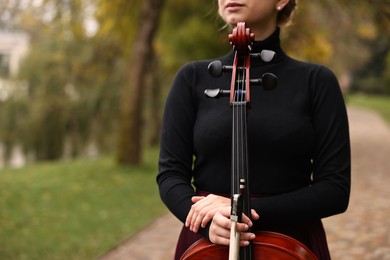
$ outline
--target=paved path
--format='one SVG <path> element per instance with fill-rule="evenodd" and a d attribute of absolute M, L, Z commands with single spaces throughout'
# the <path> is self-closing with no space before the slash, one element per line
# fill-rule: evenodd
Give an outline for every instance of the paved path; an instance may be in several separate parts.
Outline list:
<path fill-rule="evenodd" d="M 332 255 L 335 260 L 361 259 L 390 260 L 390 129 L 377 114 L 366 110 L 349 109 L 352 155 L 352 188 L 350 205 L 347 212 L 341 215 L 332 217 L 324 220 L 325 226 L 327 232 L 329 244 Z"/>
<path fill-rule="evenodd" d="M 143 230 L 118 247 L 99 258 L 99 260 L 172 260 L 173 258 L 175 247 L 182 225 L 172 214 L 168 213 L 159 218 L 148 226 Z"/>
<path fill-rule="evenodd" d="M 325 228 L 327 233 L 331 255 L 334 260 L 372 260 L 390 260 L 390 128 L 375 112 L 354 108 L 349 110 L 352 152 L 352 189 L 350 205 L 347 212 L 324 220 Z M 100 258 L 102 260 L 171 260 L 181 224 L 172 215 L 168 214 L 163 216 L 121 245 Z M 170 232 L 166 231 L 166 227 L 170 227 Z"/>

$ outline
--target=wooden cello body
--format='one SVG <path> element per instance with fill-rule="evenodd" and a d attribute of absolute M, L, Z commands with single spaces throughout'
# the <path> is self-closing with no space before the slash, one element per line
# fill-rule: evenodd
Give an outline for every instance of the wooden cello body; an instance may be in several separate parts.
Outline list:
<path fill-rule="evenodd" d="M 317 258 L 307 247 L 298 241 L 288 236 L 279 233 L 264 231 L 256 233 L 256 237 L 253 243 L 253 259 L 258 260 L 316 260 Z M 206 239 L 200 239 L 189 248 L 183 255 L 181 259 L 184 260 L 205 260 L 209 259 L 218 260 L 224 260 L 229 259 L 229 250 L 228 246 L 223 246 L 212 244 Z"/>
<path fill-rule="evenodd" d="M 258 260 L 316 260 L 317 258 L 307 247 L 298 241 L 288 236 L 279 233 L 264 231 L 256 232 L 256 237 L 253 243 L 253 259 Z M 219 260 L 224 260 L 229 259 L 229 247 L 217 245 L 211 243 L 206 239 L 200 239 L 189 248 L 183 255 L 181 259 L 186 260 L 204 260 L 208 259 Z"/>
<path fill-rule="evenodd" d="M 250 100 L 250 83 L 261 84 L 265 90 L 270 90 L 277 86 L 277 80 L 276 76 L 270 73 L 264 74 L 261 79 L 250 80 L 250 52 L 254 37 L 248 28 L 245 28 L 245 23 L 238 23 L 232 34 L 229 35 L 229 39 L 235 51 L 235 58 L 232 66 L 224 66 L 219 62 L 212 62 L 209 66 L 209 70 L 210 74 L 216 77 L 221 76 L 223 72 L 232 71 L 232 77 L 230 91 L 218 89 L 205 90 L 206 96 L 213 98 L 226 96 L 230 96 L 230 103 L 233 113 L 232 132 L 232 160 L 231 193 L 232 203 L 231 220 L 232 226 L 231 230 L 235 230 L 234 225 L 241 220 L 242 213 L 250 217 L 250 200 L 251 194 L 249 189 L 250 185 L 247 156 L 247 144 L 246 113 Z M 206 260 L 210 259 L 233 260 L 294 260 L 316 260 L 317 258 L 307 247 L 298 241 L 288 236 L 278 233 L 266 231 L 255 232 L 256 236 L 255 240 L 247 247 L 239 247 L 240 234 L 236 232 L 236 236 L 232 235 L 235 231 L 231 231 L 230 246 L 223 246 L 213 244 L 206 239 L 201 239 L 188 248 L 181 258 L 183 260 Z M 269 60 L 269 56 L 265 59 Z"/>

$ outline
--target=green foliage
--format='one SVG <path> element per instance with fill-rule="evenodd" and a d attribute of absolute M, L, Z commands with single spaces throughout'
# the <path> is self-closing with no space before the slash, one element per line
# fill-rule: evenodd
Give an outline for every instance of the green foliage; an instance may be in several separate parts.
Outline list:
<path fill-rule="evenodd" d="M 43 163 L 17 170 L 4 170 L 0 172 L 0 205 L 1 209 L 0 218 L 0 259 L 51 259 L 93 259 L 107 251 L 150 222 L 157 216 L 165 211 L 158 194 L 155 179 L 157 150 L 148 150 L 146 163 L 139 167 L 118 167 L 112 158 L 102 158 L 98 160 L 51 163 Z"/>
<path fill-rule="evenodd" d="M 121 53 L 116 53 L 118 58 L 123 58 L 127 59 L 130 53 L 132 43 L 133 43 L 135 34 L 139 25 L 138 22 L 140 19 L 139 15 L 142 1 L 138 0 L 134 0 L 130 1 L 126 0 L 118 0 L 114 3 L 112 1 L 102 0 L 94 1 L 96 5 L 95 17 L 100 26 L 95 37 L 98 45 L 100 41 L 108 43 L 112 47 L 107 50 L 111 51 L 115 50 Z"/>
<path fill-rule="evenodd" d="M 113 137 L 106 132 L 114 132 L 116 118 L 112 115 L 117 113 L 118 95 L 122 71 L 120 63 L 120 58 L 123 52 L 119 45 L 106 38 L 101 40 L 87 37 L 82 33 L 76 18 L 80 16 L 80 3 L 72 2 L 71 10 L 75 13 L 68 19 L 63 18 L 67 12 L 65 7 L 57 12 L 51 24 L 36 20 L 35 24 L 40 24 L 41 30 L 36 32 L 34 27 L 30 28 L 32 34 L 31 51 L 23 62 L 18 78 L 22 81 L 28 82 L 28 95 L 16 92 L 11 98 L 2 102 L 1 106 L 7 109 L 3 111 L 5 116 L 4 121 L 20 123 L 3 127 L 0 131 L 0 140 L 5 143 L 8 151 L 15 145 L 22 145 L 27 153 L 32 154 L 36 160 L 51 160 L 65 157 L 75 157 L 84 154 L 88 143 L 93 143 L 100 150 L 107 152 L 113 145 Z M 61 25 L 61 20 L 70 21 Z M 18 131 L 14 131 L 11 127 L 17 127 Z M 22 111 L 18 111 L 21 107 L 26 108 Z M 16 102 L 19 106 L 11 105 Z"/>
<path fill-rule="evenodd" d="M 372 54 L 370 60 L 362 66 L 360 70 L 356 71 L 356 77 L 352 87 L 352 92 L 361 92 L 375 94 L 379 94 L 390 95 L 390 35 L 382 34 L 375 38 L 375 42 L 374 40 L 367 43 L 372 49 Z"/>
<path fill-rule="evenodd" d="M 376 75 L 364 75 L 366 76 L 356 79 L 353 86 L 352 93 L 362 93 L 378 95 L 385 95 L 389 96 L 390 94 L 390 81 L 386 76 L 382 77 L 380 77 Z"/>
<path fill-rule="evenodd" d="M 1 140 L 5 150 L 4 153 L 4 157 L 5 161 L 9 160 L 10 158 L 13 146 L 18 143 L 20 136 L 28 136 L 26 130 L 28 127 L 27 118 L 28 106 L 26 102 L 14 99 L 11 99 L 6 102 L 0 102 L 0 134 Z"/>
<path fill-rule="evenodd" d="M 364 63 L 360 63 L 360 68 L 354 72 L 355 82 L 353 82 L 352 89 L 355 92 L 360 92 L 390 95 L 388 75 L 390 63 L 388 58 L 390 55 L 390 15 L 390 1 L 383 1 L 371 0 L 365 3 L 361 9 L 360 16 L 356 19 L 364 22 L 362 27 L 362 23 L 358 23 L 360 26 L 360 33 L 361 39 L 364 43 L 364 48 L 370 51 L 369 58 Z M 367 19 L 361 19 L 369 17 L 371 23 L 367 23 Z M 357 50 L 356 53 L 362 52 L 361 50 Z"/>
<path fill-rule="evenodd" d="M 207 59 L 215 58 L 225 54 L 227 51 L 231 50 L 227 37 L 228 31 L 220 29 L 225 25 L 217 14 L 217 1 L 200 0 L 182 1 L 168 0 L 163 15 L 159 35 L 157 39 L 156 46 L 157 55 L 161 56 L 161 62 L 164 67 L 171 74 L 175 73 L 179 66 L 192 60 Z"/>
<path fill-rule="evenodd" d="M 27 114 L 27 125 L 30 135 L 22 140 L 27 151 L 33 152 L 38 160 L 44 159 L 57 159 L 62 157 L 66 138 L 72 150 L 71 154 L 75 156 L 83 152 L 82 149 L 77 149 L 88 143 L 95 122 L 99 120 L 99 116 L 107 117 L 102 109 L 106 102 L 115 102 L 110 97 L 116 99 L 114 95 L 107 95 L 106 87 L 115 88 L 115 79 L 106 79 L 107 75 L 96 74 L 96 70 L 101 70 L 100 63 L 93 64 L 93 51 L 88 42 L 73 42 L 60 41 L 54 36 L 36 45 L 34 50 L 26 59 L 21 69 L 20 78 L 29 82 L 29 91 L 27 96 L 20 97 L 29 107 Z M 106 122 L 106 131 L 112 123 Z"/>
<path fill-rule="evenodd" d="M 383 74 L 383 78 L 384 88 L 386 92 L 386 93 L 390 94 L 390 52 L 389 50 L 386 56 L 385 65 L 386 63 L 385 68 Z"/>

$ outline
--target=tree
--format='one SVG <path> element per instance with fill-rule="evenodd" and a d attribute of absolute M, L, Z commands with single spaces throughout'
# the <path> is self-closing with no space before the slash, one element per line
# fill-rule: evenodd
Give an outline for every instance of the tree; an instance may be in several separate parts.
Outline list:
<path fill-rule="evenodd" d="M 164 0 L 145 0 L 140 15 L 140 21 L 134 44 L 132 51 L 132 55 L 128 65 L 128 86 L 124 89 L 121 102 L 120 129 L 119 128 L 118 162 L 122 164 L 137 164 L 141 163 L 142 155 L 142 110 L 145 78 L 149 58 L 152 51 L 152 44 L 158 25 L 159 18 L 162 11 Z"/>
<path fill-rule="evenodd" d="M 352 91 L 359 92 L 390 95 L 390 89 L 389 85 L 390 79 L 390 30 L 390 1 L 386 0 L 384 1 L 370 0 L 365 11 L 366 14 L 368 9 L 371 16 L 372 25 L 367 28 L 363 31 L 363 35 L 367 35 L 371 36 L 363 38 L 366 49 L 370 50 L 369 60 L 362 65 L 354 74 L 354 81 L 352 87 Z"/>
<path fill-rule="evenodd" d="M 87 0 L 68 1 L 64 0 L 45 0 L 41 6 L 35 6 L 29 5 L 28 1 L 24 1 L 24 8 L 18 6 L 19 11 L 14 13 L 17 18 L 12 21 L 12 28 L 27 31 L 31 36 L 31 51 L 23 62 L 18 77 L 21 81 L 28 82 L 28 92 L 17 93 L 1 103 L 3 118 L 3 126 L 0 132 L 0 140 L 8 146 L 7 151 L 16 145 L 22 145 L 27 153 L 32 154 L 36 160 L 53 160 L 65 157 L 75 157 L 85 154 L 89 144 L 93 143 L 99 150 L 107 151 L 113 138 L 106 132 L 113 133 L 115 118 L 112 114 L 118 114 L 117 106 L 121 72 L 117 61 L 123 54 L 120 48 L 121 44 L 117 44 L 103 38 L 88 36 L 85 26 Z M 49 10 L 46 15 L 45 10 Z"/>
<path fill-rule="evenodd" d="M 73 1 L 70 6 L 63 6 L 64 2 L 50 2 L 50 4 L 55 3 L 54 15 L 49 24 L 30 14 L 23 18 L 29 21 L 35 19 L 33 24 L 39 26 L 40 30 L 30 27 L 32 38 L 32 50 L 24 61 L 19 75 L 19 79 L 28 81 L 28 91 L 25 101 L 29 107 L 27 115 L 26 135 L 21 140 L 27 152 L 31 152 L 37 160 L 55 160 L 63 157 L 66 144 L 69 149 L 69 156 L 74 157 L 82 153 L 80 148 L 86 145 L 89 128 L 82 124 L 87 120 L 84 116 L 91 117 L 79 105 L 79 97 L 83 95 L 83 78 L 80 74 L 86 72 L 81 68 L 88 68 L 86 64 L 90 56 L 91 50 L 85 39 L 85 34 L 80 26 L 83 20 L 80 16 L 81 8 L 79 1 Z M 76 107 L 80 108 L 78 113 L 70 113 Z M 44 3 L 49 4 L 49 0 Z"/>

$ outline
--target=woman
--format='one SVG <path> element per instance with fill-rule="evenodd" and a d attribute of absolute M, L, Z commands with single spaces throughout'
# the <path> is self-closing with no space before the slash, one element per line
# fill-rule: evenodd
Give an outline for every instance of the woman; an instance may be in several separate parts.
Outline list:
<path fill-rule="evenodd" d="M 320 65 L 301 62 L 288 57 L 280 47 L 279 27 L 288 21 L 296 5 L 296 0 L 219 0 L 219 15 L 229 24 L 233 26 L 238 22 L 245 22 L 256 37 L 252 52 L 259 52 L 264 49 L 276 51 L 276 57 L 269 63 L 251 59 L 251 75 L 262 75 L 268 71 L 278 76 L 278 87 L 268 93 L 259 88 L 251 87 L 251 107 L 247 119 L 249 168 L 252 194 L 256 195 L 251 199 L 252 215 L 250 220 L 246 215 L 237 229 L 242 233 L 240 246 L 246 246 L 256 235 L 247 231 L 250 226 L 254 230 L 265 230 L 279 232 L 292 237 L 303 243 L 321 259 L 330 259 L 326 238 L 321 219 L 345 211 L 348 205 L 350 190 L 350 147 L 347 115 L 342 95 L 337 80 L 331 71 Z M 224 75 L 220 78 L 214 78 L 208 74 L 207 67 L 210 61 L 195 61 L 182 67 L 175 79 L 167 99 L 163 121 L 159 169 L 157 179 L 162 199 L 175 216 L 185 224 L 179 239 L 175 258 L 179 258 L 190 245 L 201 237 L 206 237 L 214 244 L 229 245 L 230 211 L 230 200 L 226 194 L 230 194 L 231 127 L 232 112 L 227 99 L 209 99 L 204 96 L 204 90 L 218 87 L 230 89 L 230 75 Z M 233 51 L 220 59 L 223 64 L 230 65 L 233 61 Z"/>

